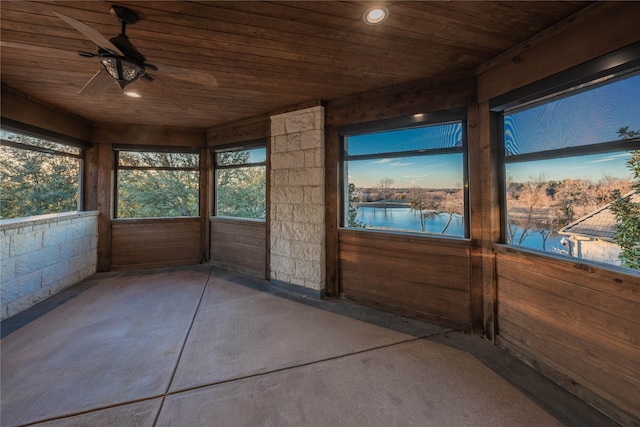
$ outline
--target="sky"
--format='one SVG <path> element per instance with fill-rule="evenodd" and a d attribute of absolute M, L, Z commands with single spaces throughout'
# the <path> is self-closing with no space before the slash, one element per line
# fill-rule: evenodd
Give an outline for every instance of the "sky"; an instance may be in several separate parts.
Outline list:
<path fill-rule="evenodd" d="M 506 153 L 520 154 L 620 140 L 617 130 L 628 125 L 630 130 L 640 130 L 640 73 L 617 81 L 505 116 L 505 139 Z M 428 188 L 459 188 L 463 181 L 463 154 L 455 154 L 354 161 L 348 161 L 348 181 L 358 187 L 376 187 L 382 178 L 388 177 L 394 180 L 393 188 L 423 187 Z M 631 173 L 625 164 L 631 154 L 627 151 L 520 163 L 510 163 L 506 165 L 507 176 L 516 181 L 525 181 L 542 173 L 549 179 L 560 180 L 569 178 L 598 180 L 606 176 L 630 179 Z M 396 151 L 461 146 L 462 128 L 460 123 L 449 124 L 348 137 L 348 155 L 375 154 Z"/>

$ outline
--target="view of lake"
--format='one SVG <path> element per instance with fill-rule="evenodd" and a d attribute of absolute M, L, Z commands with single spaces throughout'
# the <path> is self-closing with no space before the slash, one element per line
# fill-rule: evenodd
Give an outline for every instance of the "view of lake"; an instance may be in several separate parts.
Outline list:
<path fill-rule="evenodd" d="M 368 207 L 358 207 L 357 218 L 355 218 L 367 227 L 382 229 L 391 229 L 398 231 L 420 232 L 421 228 L 419 216 L 417 212 L 413 211 L 409 208 L 380 208 Z M 454 215 L 444 234 L 442 232 L 446 225 L 449 219 L 449 214 L 439 214 L 432 218 L 426 219 L 425 224 L 426 232 L 439 235 L 460 237 L 464 237 L 464 225 L 463 218 L 459 215 Z M 533 249 L 542 250 L 543 239 L 540 233 L 527 235 L 523 241 L 522 246 Z M 562 235 L 555 234 L 548 237 L 546 244 L 546 251 L 552 251 L 564 249 L 560 242 Z M 515 243 L 519 240 L 522 229 L 518 227 L 514 239 Z"/>

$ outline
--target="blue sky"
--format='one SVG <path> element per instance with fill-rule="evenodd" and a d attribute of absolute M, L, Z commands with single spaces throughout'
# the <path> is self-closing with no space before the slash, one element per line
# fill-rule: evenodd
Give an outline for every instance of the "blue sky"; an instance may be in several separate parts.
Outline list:
<path fill-rule="evenodd" d="M 617 130 L 627 125 L 631 130 L 640 130 L 640 74 L 509 115 L 505 119 L 506 146 L 515 154 L 527 153 L 613 141 L 619 139 Z M 463 176 L 462 154 L 452 154 L 425 157 L 386 158 L 362 161 L 350 161 L 348 167 L 348 179 L 358 187 L 375 187 L 384 176 L 394 179 L 394 187 L 456 188 L 462 184 Z M 626 165 L 630 152 L 611 153 L 520 163 L 507 164 L 507 176 L 516 181 L 524 181 L 543 173 L 548 179 L 559 180 L 569 178 L 598 180 L 606 176 L 628 178 L 632 175 Z M 348 137 L 349 155 L 380 153 L 395 151 L 451 147 L 460 145 L 462 130 L 459 123 Z"/>

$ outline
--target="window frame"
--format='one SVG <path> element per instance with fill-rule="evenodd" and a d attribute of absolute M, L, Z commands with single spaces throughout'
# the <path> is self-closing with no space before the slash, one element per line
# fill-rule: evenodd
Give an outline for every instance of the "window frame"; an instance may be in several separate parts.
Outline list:
<path fill-rule="evenodd" d="M 119 170 L 145 170 L 168 171 L 195 171 L 202 175 L 202 156 L 198 147 L 183 147 L 157 146 L 123 145 L 113 145 L 114 165 L 113 206 L 113 219 L 122 220 L 153 219 L 182 218 L 200 218 L 202 202 L 200 185 L 201 182 L 200 175 L 198 181 L 198 215 L 192 216 L 180 216 L 170 217 L 166 216 L 156 217 L 146 217 L 122 218 L 118 216 L 119 196 L 118 198 L 119 188 Z M 150 166 L 119 166 L 119 152 L 129 152 L 164 153 L 173 153 L 194 154 L 198 155 L 198 167 L 172 167 Z"/>
<path fill-rule="evenodd" d="M 231 216 L 218 215 L 218 194 L 217 171 L 222 170 L 236 169 L 261 166 L 265 166 L 265 209 L 268 213 L 268 181 L 269 169 L 268 171 L 269 150 L 265 139 L 255 139 L 240 143 L 228 144 L 218 146 L 210 148 L 212 159 L 213 170 L 212 187 L 212 210 L 211 214 L 213 217 L 237 220 L 242 221 L 253 221 L 266 222 L 267 212 L 264 218 L 235 217 Z M 222 153 L 253 150 L 262 148 L 265 149 L 265 162 L 252 162 L 233 165 L 220 165 L 217 161 L 217 154 Z"/>
<path fill-rule="evenodd" d="M 506 156 L 505 137 L 505 115 L 512 114 L 583 92 L 614 82 L 620 78 L 634 74 L 640 74 L 640 41 L 628 46 L 535 82 L 513 91 L 489 100 L 489 111 L 496 130 L 495 135 L 498 152 L 498 171 L 500 206 L 500 243 L 514 248 L 532 251 L 543 256 L 558 256 L 553 252 L 508 243 L 507 181 L 506 164 L 555 159 L 593 154 L 602 154 L 640 149 L 640 138 L 603 142 L 582 146 L 578 146 Z M 580 258 L 581 262 L 594 263 L 598 261 Z M 612 264 L 599 262 L 608 267 L 617 267 Z M 576 260 L 572 257 L 559 255 L 570 260 Z"/>
<path fill-rule="evenodd" d="M 470 240 L 469 172 L 468 153 L 467 108 L 462 107 L 453 109 L 424 113 L 418 113 L 413 115 L 363 123 L 342 126 L 338 128 L 339 148 L 339 200 L 338 207 L 339 215 L 338 228 L 352 231 L 381 233 L 402 234 L 433 239 Z M 463 209 L 463 216 L 464 236 L 441 235 L 392 229 L 386 230 L 348 227 L 345 225 L 348 206 L 348 180 L 346 179 L 345 164 L 349 161 L 378 159 L 382 158 L 421 157 L 462 153 Z M 428 126 L 444 125 L 461 122 L 462 132 L 462 145 L 457 147 L 388 152 L 372 154 L 348 155 L 346 147 L 346 141 L 349 136 L 356 136 L 371 133 L 389 132 Z"/>
<path fill-rule="evenodd" d="M 80 150 L 79 154 L 75 154 L 16 142 L 4 139 L 0 139 L 1 144 L 13 148 L 21 149 L 59 156 L 78 159 L 78 185 L 76 211 L 80 212 L 84 211 L 84 181 L 86 157 L 86 150 L 92 148 L 93 144 L 91 142 L 34 126 L 3 117 L 2 116 L 0 123 L 2 129 L 10 132 L 45 140 L 67 146 L 77 148 Z M 64 213 L 65 212 L 56 212 L 52 214 Z"/>

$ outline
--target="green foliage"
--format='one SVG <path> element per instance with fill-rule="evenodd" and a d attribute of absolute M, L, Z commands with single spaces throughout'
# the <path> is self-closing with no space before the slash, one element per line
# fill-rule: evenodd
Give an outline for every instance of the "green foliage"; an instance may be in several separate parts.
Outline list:
<path fill-rule="evenodd" d="M 217 175 L 216 198 L 216 214 L 222 216 L 262 219 L 266 217 L 266 170 L 265 166 L 248 166 L 243 167 L 224 169 L 219 169 Z"/>
<path fill-rule="evenodd" d="M 365 225 L 361 221 L 357 220 L 357 216 L 358 208 L 356 204 L 357 200 L 355 193 L 355 184 L 349 182 L 348 189 L 349 194 L 348 205 L 347 222 L 348 227 L 357 228 L 365 228 Z"/>
<path fill-rule="evenodd" d="M 616 220 L 616 226 L 614 234 L 614 241 L 620 246 L 621 250 L 620 258 L 622 266 L 634 269 L 640 269 L 640 203 L 632 201 L 632 196 L 622 197 L 620 193 L 617 189 L 613 195 L 615 200 L 610 207 L 615 216 Z M 640 150 L 636 150 L 627 162 L 627 164 L 633 174 L 635 194 L 640 194 Z M 640 136 L 640 132 L 629 131 Z"/>
<path fill-rule="evenodd" d="M 0 219 L 25 217 L 35 215 L 73 211 L 78 209 L 78 179 L 80 167 L 79 159 L 16 148 L 2 145 L 0 156 Z"/>
<path fill-rule="evenodd" d="M 151 166 L 170 169 L 119 169 L 118 174 L 118 217 L 125 218 L 138 218 L 192 216 L 199 216 L 199 156 L 195 154 L 183 153 L 139 152 L 120 152 L 119 164 L 123 166 L 143 168 Z M 173 169 L 173 168 L 196 169 L 192 170 Z"/>

